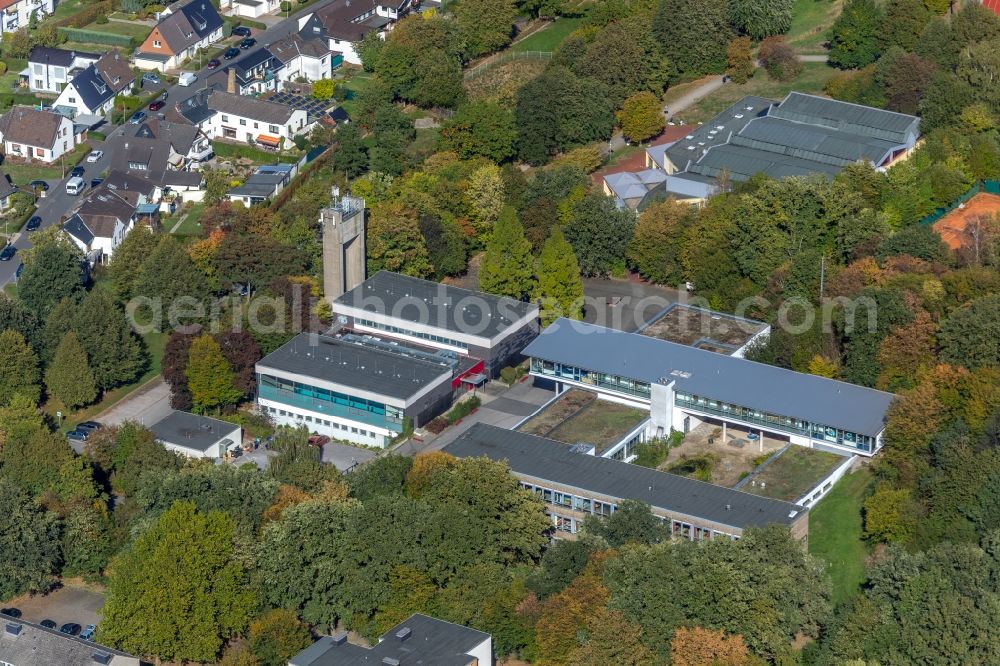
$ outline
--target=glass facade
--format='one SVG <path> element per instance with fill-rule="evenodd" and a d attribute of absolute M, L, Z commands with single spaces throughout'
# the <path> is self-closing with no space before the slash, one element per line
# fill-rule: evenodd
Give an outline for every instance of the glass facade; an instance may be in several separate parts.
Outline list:
<path fill-rule="evenodd" d="M 650 384 L 620 376 L 594 372 L 573 366 L 552 362 L 537 358 L 531 358 L 531 371 L 541 375 L 575 381 L 632 396 L 636 396 L 648 400 L 650 396 Z"/>
<path fill-rule="evenodd" d="M 467 351 L 468 345 L 460 341 L 442 336 L 426 333 L 400 327 L 388 325 L 365 319 L 359 318 L 355 319 L 357 325 L 372 328 L 390 333 L 394 333 L 420 339 L 447 345 Z"/>
<path fill-rule="evenodd" d="M 775 430 L 810 438 L 814 440 L 851 448 L 870 453 L 875 445 L 875 438 L 869 436 L 785 416 L 767 413 L 745 407 L 685 393 L 675 392 L 675 404 L 680 407 L 760 425 Z"/>
<path fill-rule="evenodd" d="M 403 410 L 383 403 L 364 399 L 358 397 L 265 374 L 258 374 L 258 397 L 311 411 L 352 420 L 387 429 L 396 432 L 402 432 Z"/>

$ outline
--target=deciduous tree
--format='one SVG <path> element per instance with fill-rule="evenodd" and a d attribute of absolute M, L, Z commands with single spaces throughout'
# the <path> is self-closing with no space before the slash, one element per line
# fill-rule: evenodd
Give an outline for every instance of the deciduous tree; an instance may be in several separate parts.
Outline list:
<path fill-rule="evenodd" d="M 713 630 L 695 626 L 693 627 L 678 627 L 670 644 L 671 664 L 677 666 L 743 666 L 748 663 L 749 654 L 742 637 L 738 635 L 729 635 L 723 630 Z"/>
<path fill-rule="evenodd" d="M 111 299 L 105 290 L 93 289 L 83 300 L 77 309 L 73 322 L 73 329 L 77 334 L 80 343 L 86 351 L 96 385 L 104 390 L 134 381 L 145 368 L 147 361 L 146 350 L 129 325 L 124 313 Z"/>
<path fill-rule="evenodd" d="M 455 9 L 455 17 L 459 35 L 464 43 L 467 56 L 473 58 L 498 50 L 510 42 L 513 32 L 517 9 L 513 0 L 469 0 Z"/>
<path fill-rule="evenodd" d="M 729 6 L 729 17 L 736 30 L 758 41 L 770 36 L 787 33 L 791 25 L 792 9 L 794 0 L 731 0 Z"/>
<path fill-rule="evenodd" d="M 338 127 L 335 137 L 337 145 L 332 157 L 334 167 L 344 172 L 347 177 L 353 179 L 364 173 L 368 169 L 369 160 L 367 149 L 363 141 L 359 127 L 354 122 Z"/>
<path fill-rule="evenodd" d="M 751 41 L 749 37 L 739 37 L 730 41 L 727 50 L 727 65 L 726 74 L 736 83 L 741 84 L 745 83 L 753 76 L 756 69 L 756 63 L 751 48 Z"/>
<path fill-rule="evenodd" d="M 713 73 L 721 73 L 725 70 L 727 46 L 733 36 L 729 14 L 729 3 L 722 0 L 661 0 L 652 23 L 653 35 L 661 45 L 668 60 L 673 78 L 684 76 L 696 76 Z"/>
<path fill-rule="evenodd" d="M 971 368 L 1000 365 L 1000 295 L 992 295 L 979 298 L 953 311 L 941 325 L 939 336 L 941 348 L 941 356 L 946 362 Z"/>
<path fill-rule="evenodd" d="M 829 61 L 833 66 L 845 69 L 856 69 L 875 62 L 880 54 L 880 41 L 884 26 L 885 15 L 881 7 L 872 0 L 847 0 L 839 16 L 831 27 Z"/>
<path fill-rule="evenodd" d="M 640 142 L 651 138 L 662 132 L 664 124 L 659 98 L 648 92 L 644 91 L 635 94 L 624 101 L 622 108 L 615 114 L 624 134 L 630 140 Z"/>
<path fill-rule="evenodd" d="M 127 301 L 135 295 L 136 286 L 141 267 L 157 245 L 156 237 L 146 226 L 139 225 L 126 235 L 120 244 L 116 247 L 109 266 L 109 272 L 112 279 L 117 300 L 122 301 Z"/>
<path fill-rule="evenodd" d="M 194 410 L 200 412 L 219 409 L 236 403 L 244 395 L 235 385 L 236 378 L 218 343 L 210 335 L 202 335 L 191 341 L 188 364 L 185 370 Z"/>
<path fill-rule="evenodd" d="M 413 212 L 396 202 L 379 204 L 372 208 L 366 232 L 369 271 L 387 270 L 417 277 L 427 277 L 434 270 L 430 263 L 426 246 Z"/>
<path fill-rule="evenodd" d="M 640 215 L 636 224 L 634 234 L 628 245 L 627 256 L 629 263 L 643 277 L 659 284 L 678 284 L 682 279 L 682 270 L 680 256 L 682 240 L 689 226 L 693 223 L 695 215 L 691 206 L 672 199 L 648 207 Z"/>
<path fill-rule="evenodd" d="M 146 316 L 143 323 L 148 321 L 164 332 L 175 326 L 186 326 L 200 320 L 204 315 L 204 303 L 209 294 L 206 277 L 197 267 L 182 246 L 169 235 L 164 235 L 143 263 L 136 280 L 135 294 L 144 298 L 146 305 L 137 311 L 137 317 Z"/>
<path fill-rule="evenodd" d="M 250 623 L 248 635 L 248 647 L 262 666 L 284 666 L 288 660 L 313 642 L 308 627 L 301 622 L 293 611 L 285 609 L 275 609 L 265 613 L 257 619 Z"/>
<path fill-rule="evenodd" d="M 486 101 L 472 101 L 460 106 L 452 117 L 442 125 L 440 136 L 440 145 L 442 149 L 454 151 L 464 158 L 485 157 L 496 163 L 501 163 L 513 156 L 517 134 L 513 113 L 500 105 Z"/>
<path fill-rule="evenodd" d="M 608 274 L 617 263 L 624 262 L 627 246 L 632 236 L 635 224 L 634 215 L 629 211 L 618 210 L 611 199 L 599 193 L 591 193 L 582 199 L 573 210 L 571 219 L 565 230 L 566 238 L 574 248 L 582 273 L 589 276 Z"/>
<path fill-rule="evenodd" d="M 0 479 L 0 549 L 5 554 L 0 560 L 0 597 L 7 599 L 28 592 L 38 593 L 47 591 L 53 585 L 61 563 L 60 524 L 57 516 L 43 509 L 23 491 L 4 479 Z"/>
<path fill-rule="evenodd" d="M 12 329 L 0 332 L 0 407 L 9 405 L 14 397 L 19 394 L 37 404 L 41 392 L 39 363 L 38 358 L 22 334 Z"/>

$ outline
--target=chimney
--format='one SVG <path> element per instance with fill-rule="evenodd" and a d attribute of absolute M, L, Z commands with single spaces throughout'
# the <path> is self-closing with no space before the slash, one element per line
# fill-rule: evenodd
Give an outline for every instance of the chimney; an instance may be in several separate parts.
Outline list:
<path fill-rule="evenodd" d="M 227 92 L 231 94 L 236 94 L 236 74 L 234 68 L 230 67 L 227 71 L 228 73 Z"/>

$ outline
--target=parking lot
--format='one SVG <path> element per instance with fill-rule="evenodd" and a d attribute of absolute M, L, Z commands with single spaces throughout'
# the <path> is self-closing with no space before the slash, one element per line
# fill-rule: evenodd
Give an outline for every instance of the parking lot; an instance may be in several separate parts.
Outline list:
<path fill-rule="evenodd" d="M 375 452 L 370 450 L 333 442 L 329 442 L 323 446 L 322 461 L 324 463 L 333 464 L 339 470 L 343 472 L 358 464 L 365 462 L 375 457 Z"/>
<path fill-rule="evenodd" d="M 46 619 L 54 621 L 58 626 L 72 622 L 85 626 L 89 624 L 97 624 L 100 619 L 98 612 L 104 605 L 104 594 L 96 590 L 81 584 L 66 585 L 46 595 L 24 596 L 3 602 L 0 606 L 18 608 L 22 613 L 21 619 L 37 624 Z"/>

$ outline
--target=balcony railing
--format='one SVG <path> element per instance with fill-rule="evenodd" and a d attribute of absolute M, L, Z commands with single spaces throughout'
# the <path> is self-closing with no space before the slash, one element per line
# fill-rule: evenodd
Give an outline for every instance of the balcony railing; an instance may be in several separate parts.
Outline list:
<path fill-rule="evenodd" d="M 402 420 L 389 416 L 334 403 L 283 389 L 265 385 L 259 385 L 258 390 L 259 398 L 273 401 L 317 413 L 347 419 L 398 432 L 402 432 Z"/>

